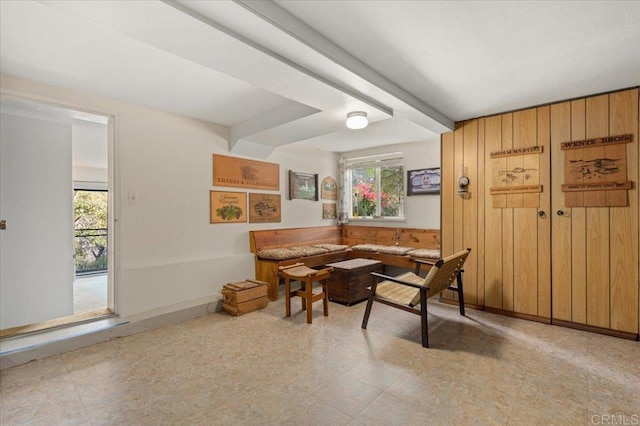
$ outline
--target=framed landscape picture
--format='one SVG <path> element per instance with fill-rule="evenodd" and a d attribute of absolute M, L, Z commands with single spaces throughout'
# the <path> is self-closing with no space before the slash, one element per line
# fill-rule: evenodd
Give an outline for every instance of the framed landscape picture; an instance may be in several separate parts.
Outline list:
<path fill-rule="evenodd" d="M 440 194 L 441 178 L 441 168 L 424 168 L 426 169 L 408 170 L 407 187 L 407 196 L 427 194 Z"/>
<path fill-rule="evenodd" d="M 240 192 L 214 191 L 210 191 L 210 223 L 231 223 L 246 222 L 247 220 L 246 210 L 247 200 L 247 194 Z"/>
<path fill-rule="evenodd" d="M 295 171 L 289 171 L 289 200 L 297 199 L 318 201 L 318 175 L 316 174 L 293 172 Z"/>

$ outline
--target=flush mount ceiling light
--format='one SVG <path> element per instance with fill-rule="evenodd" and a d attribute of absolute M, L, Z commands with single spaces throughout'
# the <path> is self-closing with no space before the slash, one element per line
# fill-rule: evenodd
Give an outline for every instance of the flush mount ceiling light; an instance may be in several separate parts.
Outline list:
<path fill-rule="evenodd" d="M 361 129 L 366 128 L 368 124 L 367 113 L 362 111 L 355 111 L 347 114 L 346 126 L 350 129 Z"/>

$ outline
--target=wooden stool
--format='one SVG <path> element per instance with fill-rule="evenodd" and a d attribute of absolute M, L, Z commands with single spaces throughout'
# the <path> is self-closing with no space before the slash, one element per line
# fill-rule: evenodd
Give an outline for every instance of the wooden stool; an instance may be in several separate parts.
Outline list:
<path fill-rule="evenodd" d="M 312 324 L 312 303 L 323 299 L 323 304 L 324 316 L 328 316 L 328 296 L 327 281 L 333 268 L 327 268 L 319 270 L 315 270 L 307 267 L 301 263 L 281 267 L 280 269 L 285 279 L 285 295 L 286 317 L 291 317 L 291 296 L 297 296 L 301 297 L 302 305 L 302 310 L 307 310 L 307 323 Z M 317 294 L 313 294 L 313 282 L 320 282 L 323 290 Z M 300 281 L 301 285 L 300 289 L 292 291 L 290 281 Z"/>

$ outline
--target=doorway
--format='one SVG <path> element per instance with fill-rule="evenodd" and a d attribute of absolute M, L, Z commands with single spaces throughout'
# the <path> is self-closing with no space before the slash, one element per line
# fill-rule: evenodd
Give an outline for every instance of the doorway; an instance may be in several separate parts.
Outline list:
<path fill-rule="evenodd" d="M 5 229 L 0 230 L 0 338 L 9 337 L 94 319 L 113 313 L 113 295 L 112 270 L 113 236 L 108 231 L 113 220 L 108 212 L 113 211 L 110 184 L 109 152 L 112 146 L 112 120 L 108 117 L 4 95 L 0 99 L 1 112 L 0 157 L 0 219 L 5 221 Z M 90 304 L 88 294 L 94 299 Z"/>

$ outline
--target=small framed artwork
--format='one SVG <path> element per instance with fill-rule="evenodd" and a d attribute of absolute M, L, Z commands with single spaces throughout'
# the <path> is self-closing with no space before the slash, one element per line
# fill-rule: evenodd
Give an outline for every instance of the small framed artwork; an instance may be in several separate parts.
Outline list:
<path fill-rule="evenodd" d="M 280 194 L 271 194 L 249 193 L 249 223 L 277 223 L 281 222 L 281 198 Z"/>
<path fill-rule="evenodd" d="M 322 206 L 322 218 L 325 219 L 337 219 L 337 215 L 336 204 L 334 203 L 323 203 Z"/>
<path fill-rule="evenodd" d="M 293 172 L 295 171 L 289 171 L 289 200 L 297 199 L 318 201 L 318 175 L 316 174 Z"/>
<path fill-rule="evenodd" d="M 439 194 L 441 185 L 441 168 L 424 168 L 426 169 L 408 170 L 407 187 L 407 196 L 429 194 Z"/>
<path fill-rule="evenodd" d="M 221 223 L 231 223 L 246 222 L 247 220 L 246 208 L 247 202 L 247 194 L 243 192 L 210 191 L 210 224 Z"/>
<path fill-rule="evenodd" d="M 333 200 L 337 200 L 337 184 L 335 180 L 331 177 L 325 177 L 321 183 L 321 199 Z"/>

